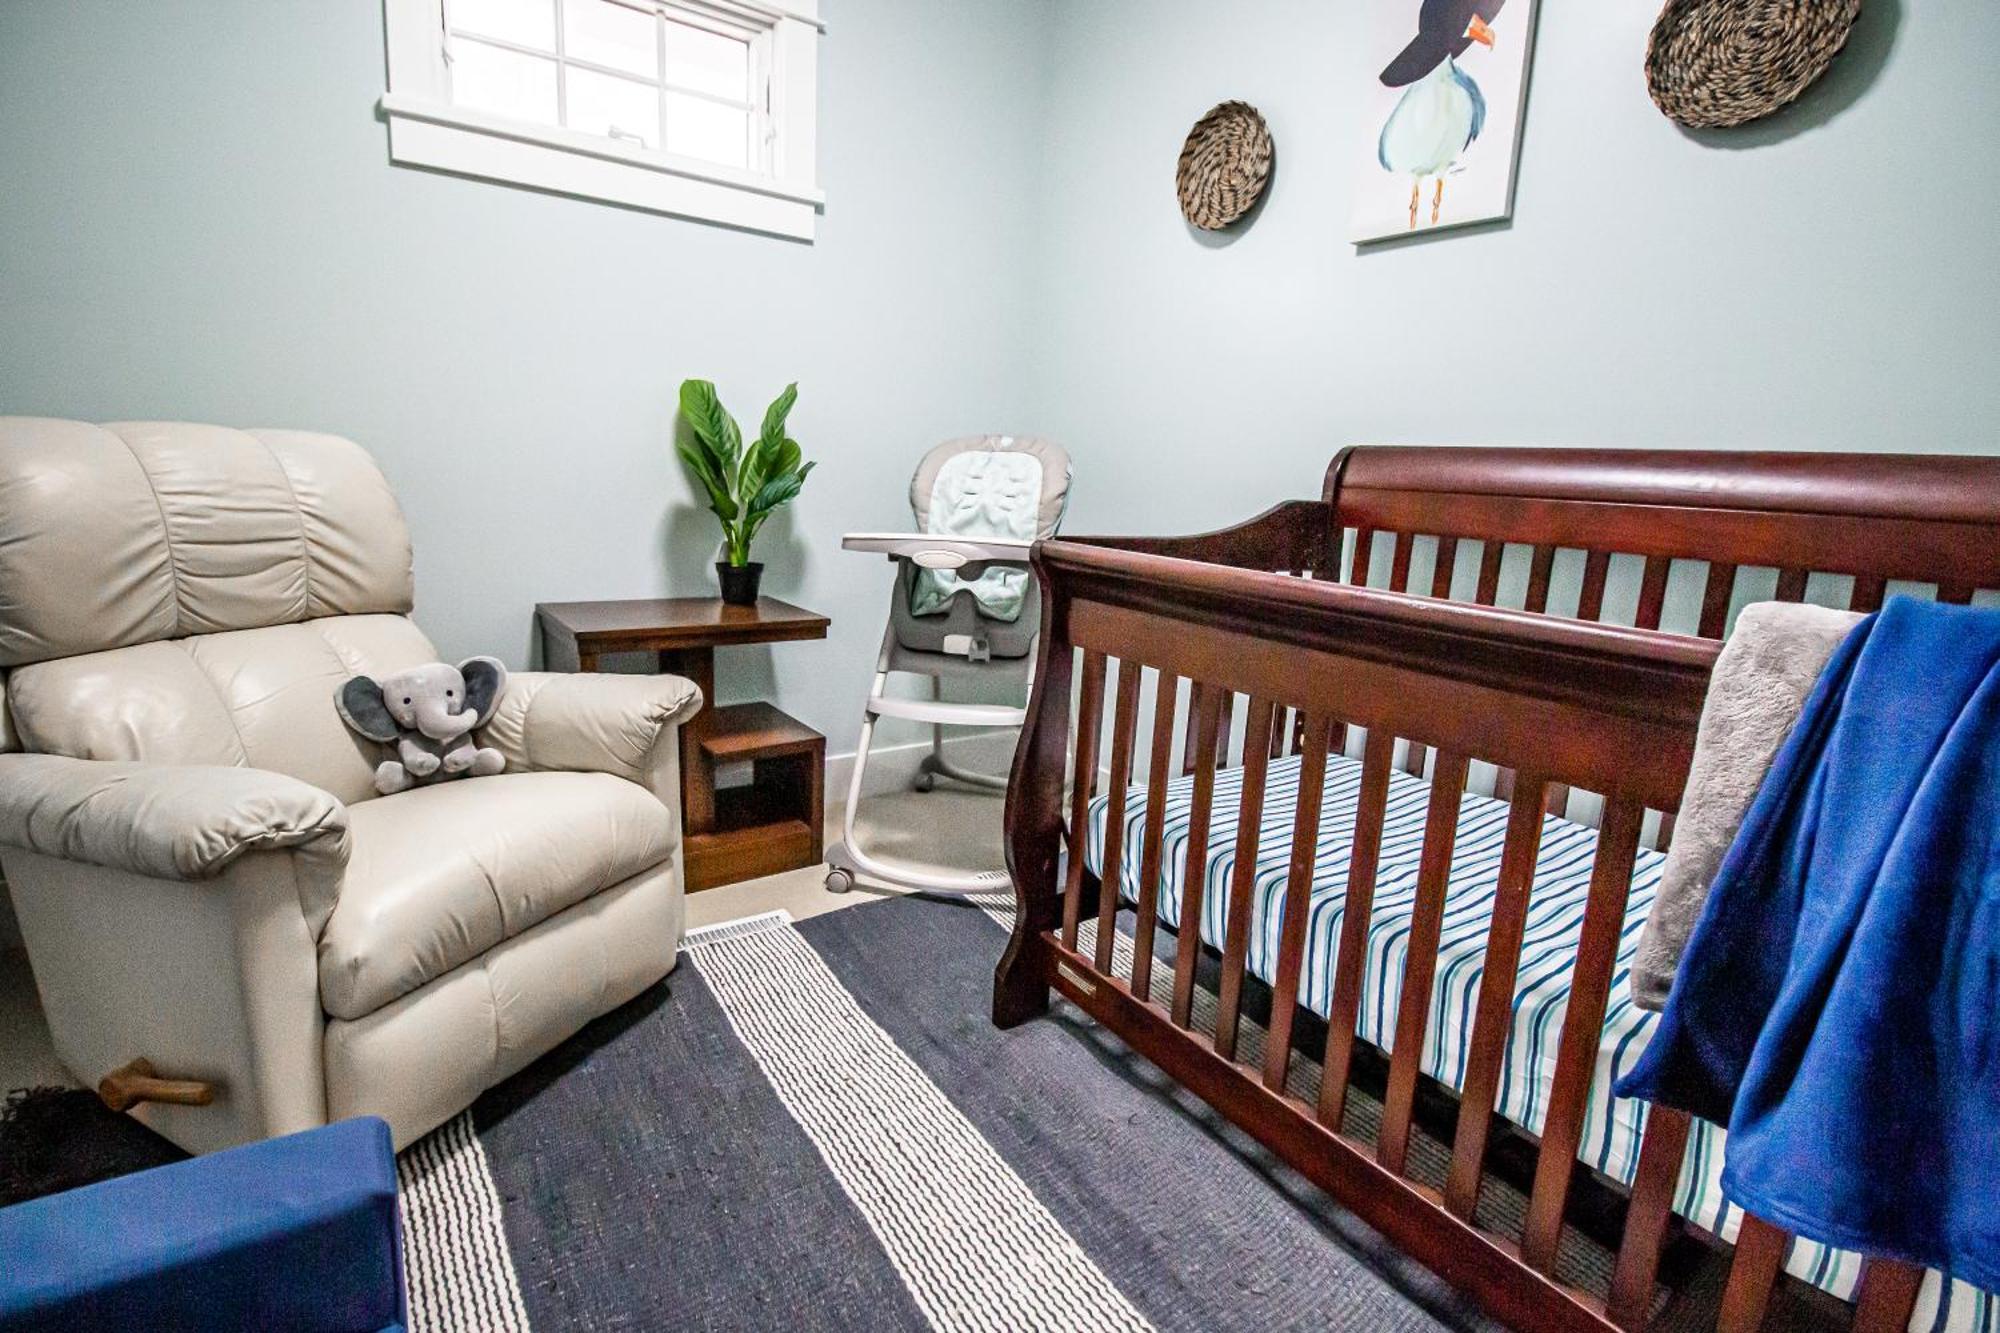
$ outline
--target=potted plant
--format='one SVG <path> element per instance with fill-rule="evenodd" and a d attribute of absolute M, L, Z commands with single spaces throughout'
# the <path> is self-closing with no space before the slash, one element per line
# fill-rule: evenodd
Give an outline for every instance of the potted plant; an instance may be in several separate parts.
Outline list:
<path fill-rule="evenodd" d="M 803 462 L 801 446 L 785 434 L 786 420 L 797 396 L 797 383 L 789 384 L 766 410 L 758 437 L 745 448 L 738 422 L 721 406 L 713 382 L 689 378 L 680 388 L 680 411 L 690 430 L 677 444 L 678 453 L 707 493 L 710 507 L 722 524 L 724 558 L 715 564 L 724 602 L 746 606 L 756 603 L 763 565 L 749 560 L 751 544 L 766 518 L 797 496 L 815 463 Z"/>

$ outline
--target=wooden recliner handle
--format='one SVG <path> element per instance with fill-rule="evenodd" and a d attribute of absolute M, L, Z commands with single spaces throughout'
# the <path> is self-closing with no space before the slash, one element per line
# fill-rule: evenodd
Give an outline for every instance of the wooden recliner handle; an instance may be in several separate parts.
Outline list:
<path fill-rule="evenodd" d="M 140 1057 L 107 1074 L 97 1086 L 98 1095 L 111 1111 L 122 1112 L 141 1102 L 153 1102 L 192 1106 L 204 1106 L 212 1103 L 215 1095 L 214 1085 L 203 1081 L 160 1078 L 149 1061 Z"/>

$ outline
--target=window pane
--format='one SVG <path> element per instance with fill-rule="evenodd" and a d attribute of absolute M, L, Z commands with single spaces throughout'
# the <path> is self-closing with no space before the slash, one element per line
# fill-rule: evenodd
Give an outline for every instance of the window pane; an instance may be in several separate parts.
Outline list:
<path fill-rule="evenodd" d="M 566 110 L 570 128 L 652 148 L 659 147 L 659 92 L 657 87 L 570 66 L 568 70 Z"/>
<path fill-rule="evenodd" d="M 749 115 L 746 111 L 685 94 L 669 92 L 667 96 L 667 151 L 737 167 L 747 167 Z"/>
<path fill-rule="evenodd" d="M 657 19 L 651 14 L 603 0 L 564 0 L 564 55 L 651 78 L 658 78 Z"/>
<path fill-rule="evenodd" d="M 554 0 L 451 0 L 449 15 L 453 28 L 551 51 L 554 46 Z"/>
<path fill-rule="evenodd" d="M 557 121 L 557 86 L 555 62 L 464 39 L 452 43 L 451 84 L 454 104 L 516 119 L 553 124 Z"/>
<path fill-rule="evenodd" d="M 668 19 L 666 26 L 667 81 L 675 86 L 745 102 L 749 102 L 748 42 Z"/>

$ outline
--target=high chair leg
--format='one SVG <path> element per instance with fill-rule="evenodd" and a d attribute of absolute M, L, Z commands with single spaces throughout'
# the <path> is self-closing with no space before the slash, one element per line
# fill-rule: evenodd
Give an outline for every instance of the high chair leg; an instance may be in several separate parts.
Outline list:
<path fill-rule="evenodd" d="M 864 717 L 842 817 L 842 841 L 827 850 L 825 886 L 829 892 L 844 893 L 852 889 L 858 875 L 866 875 L 895 886 L 947 894 L 958 894 L 1007 891 L 1012 884 L 1005 872 L 938 873 L 883 862 L 869 856 L 861 846 L 856 821 L 877 714 L 872 705 L 886 693 L 887 672 L 878 672 L 870 692 L 870 707 L 864 709 Z M 940 771 L 983 785 L 982 775 L 969 775 L 944 767 L 939 759 Z M 934 752 L 927 760 L 935 760 L 941 745 L 941 724 L 933 724 Z"/>

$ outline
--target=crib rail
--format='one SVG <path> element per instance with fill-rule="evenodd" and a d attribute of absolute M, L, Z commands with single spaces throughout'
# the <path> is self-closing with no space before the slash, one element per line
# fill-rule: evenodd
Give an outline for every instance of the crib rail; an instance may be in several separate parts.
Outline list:
<path fill-rule="evenodd" d="M 1676 809 L 1717 644 L 1700 638 L 1432 599 L 1287 574 L 1314 571 L 1331 549 L 1299 534 L 1327 531 L 1324 506 L 1276 509 L 1256 522 L 1292 544 L 1262 562 L 1241 542 L 1230 565 L 1205 562 L 1225 533 L 1170 551 L 1158 544 L 1042 543 L 1033 560 L 1044 594 L 1035 694 L 1007 798 L 1008 855 L 1017 895 L 1016 926 L 996 975 L 994 1020 L 1006 1027 L 1045 1011 L 1052 989 L 1067 997 L 1410 1253 L 1517 1327 L 1637 1330 L 1652 1317 L 1689 1121 L 1671 1110 L 1649 1116 L 1607 1291 L 1583 1290 L 1560 1277 L 1558 1262 L 1613 970 L 1645 811 Z M 1577 956 L 1534 1173 L 1518 1235 L 1493 1231 L 1477 1219 L 1545 809 L 1555 789 L 1595 792 L 1604 801 Z M 1460 802 L 1474 760 L 1513 773 L 1498 884 L 1444 1179 L 1413 1175 L 1412 1143 Z M 1149 800 L 1143 826 L 1130 963 L 1121 972 L 1116 949 L 1128 787 L 1161 791 L 1178 751 L 1193 784 L 1180 921 L 1200 921 L 1217 768 L 1242 767 L 1236 852 L 1211 1032 L 1194 1021 L 1199 941 L 1183 940 L 1169 970 L 1157 965 L 1156 905 L 1164 880 L 1163 800 Z M 1423 753 L 1430 784 L 1409 941 L 1377 1130 L 1369 1135 L 1352 1113 L 1357 1021 L 1391 771 Z M 1301 1095 L 1304 1055 L 1292 1048 L 1327 758 L 1345 749 L 1361 759 L 1360 797 L 1317 1096 Z M 1290 745 L 1300 756 L 1267 1027 L 1254 1044 L 1244 1015 L 1255 859 L 1274 755 Z M 1737 1249 L 1720 1327 L 1755 1328 L 1778 1274 L 1786 1236 L 1753 1220 Z M 1855 1327 L 1895 1328 L 1916 1294 L 1906 1265 L 1870 1264 Z M 1092 797 L 1101 789 L 1108 801 L 1101 879 L 1088 873 L 1080 849 Z M 1232 750 L 1228 722 L 1241 705 L 1242 733 Z"/>

